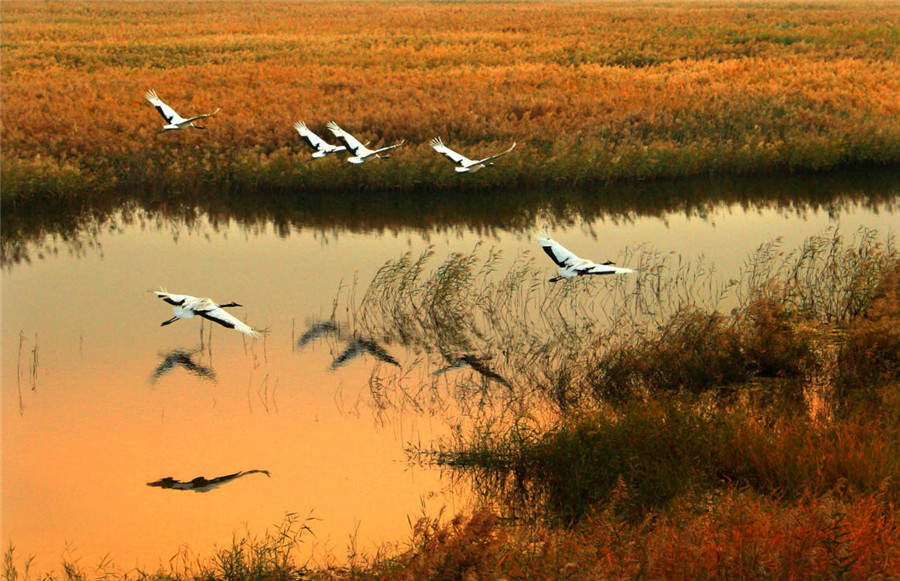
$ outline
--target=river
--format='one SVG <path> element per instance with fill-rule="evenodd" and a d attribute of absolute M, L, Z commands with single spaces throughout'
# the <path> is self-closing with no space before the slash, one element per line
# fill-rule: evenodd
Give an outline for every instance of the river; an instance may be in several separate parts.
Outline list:
<path fill-rule="evenodd" d="M 344 563 L 352 553 L 405 542 L 417 517 L 467 510 L 472 496 L 439 470 L 409 462 L 407 448 L 431 445 L 450 429 L 439 410 L 381 407 L 375 395 L 385 377 L 412 388 L 435 381 L 454 383 L 462 374 L 445 374 L 437 381 L 417 355 L 387 344 L 399 367 L 365 354 L 337 367 L 333 361 L 349 343 L 347 337 L 329 336 L 298 348 L 297 338 L 316 320 L 352 318 L 346 307 L 387 261 L 433 249 L 432 268 L 454 252 L 500 250 L 497 272 L 529 255 L 553 277 L 556 269 L 535 243 L 534 234 L 543 231 L 584 257 L 627 265 L 627 249 L 650 248 L 691 261 L 706 260 L 722 282 L 736 277 L 755 248 L 776 239 L 788 251 L 808 237 L 837 230 L 851 237 L 861 226 L 889 236 L 897 234 L 900 176 L 882 171 L 848 175 L 621 185 L 588 192 L 475 193 L 475 198 L 368 199 L 363 191 L 343 200 L 312 197 L 239 203 L 235 196 L 176 203 L 151 200 L 38 215 L 4 215 L 2 291 L 2 534 L 4 550 L 13 544 L 18 558 L 34 554 L 33 570 L 57 569 L 62 560 L 76 561 L 88 571 L 108 557 L 120 569 L 166 567 L 185 558 L 207 557 L 246 534 L 259 535 L 280 525 L 290 513 L 308 524 L 303 558 Z M 150 291 L 159 289 L 241 303 L 231 312 L 265 334 L 256 340 L 197 318 L 160 326 L 173 311 Z M 186 482 L 201 476 L 209 479 L 251 470 L 268 471 L 243 475 L 205 493 L 147 485 L 167 477 Z"/>

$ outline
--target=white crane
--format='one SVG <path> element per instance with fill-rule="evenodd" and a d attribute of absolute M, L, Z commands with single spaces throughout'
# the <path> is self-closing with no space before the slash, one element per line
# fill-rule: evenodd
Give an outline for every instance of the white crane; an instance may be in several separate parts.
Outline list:
<path fill-rule="evenodd" d="M 171 294 L 163 290 L 154 292 L 158 297 L 173 306 L 174 317 L 163 322 L 161 326 L 170 324 L 180 319 L 189 319 L 197 315 L 219 324 L 225 327 L 230 328 L 254 338 L 259 337 L 258 332 L 239 319 L 224 310 L 229 307 L 243 306 L 235 302 L 220 305 L 207 298 L 202 298 L 186 295 Z"/>
<path fill-rule="evenodd" d="M 616 267 L 610 260 L 600 264 L 579 257 L 551 238 L 538 236 L 536 239 L 542 248 L 558 266 L 558 276 L 550 279 L 549 282 L 555 282 L 564 278 L 572 278 L 583 275 L 629 274 L 635 272 L 631 269 Z"/>
<path fill-rule="evenodd" d="M 306 123 L 302 121 L 298 121 L 293 126 L 304 140 L 314 151 L 311 158 L 322 158 L 328 155 L 347 150 L 345 146 L 332 145 L 328 143 L 307 127 Z"/>
<path fill-rule="evenodd" d="M 490 161 L 508 154 L 516 147 L 515 141 L 510 148 L 497 154 L 478 160 L 473 160 L 446 147 L 440 137 L 435 137 L 430 143 L 432 148 L 456 165 L 455 171 L 459 173 L 474 172 L 478 171 L 486 167 L 495 165 Z"/>
<path fill-rule="evenodd" d="M 334 121 L 330 121 L 326 126 L 344 145 L 348 151 L 353 154 L 345 160 L 352 164 L 361 164 L 370 158 L 387 158 L 391 156 L 380 154 L 400 146 L 405 142 L 402 141 L 393 145 L 374 150 L 370 149 L 353 136 L 342 129 L 334 122 Z"/>
<path fill-rule="evenodd" d="M 150 90 L 144 96 L 160 113 L 167 123 L 159 133 L 171 130 L 179 130 L 189 127 L 197 129 L 206 129 L 205 126 L 196 125 L 192 122 L 216 115 L 220 110 L 218 107 L 213 113 L 203 114 L 188 118 L 183 118 L 168 105 L 159 98 L 155 90 Z"/>

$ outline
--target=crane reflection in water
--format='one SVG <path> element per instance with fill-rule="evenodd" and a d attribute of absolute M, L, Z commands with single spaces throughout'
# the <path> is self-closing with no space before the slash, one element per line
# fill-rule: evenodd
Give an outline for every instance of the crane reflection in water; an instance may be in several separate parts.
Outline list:
<path fill-rule="evenodd" d="M 331 369 L 334 370 L 346 364 L 351 360 L 363 353 L 367 353 L 382 362 L 399 367 L 400 363 L 377 341 L 370 337 L 353 334 L 346 342 L 344 349 L 336 356 L 331 365 Z M 333 336 L 343 341 L 344 327 L 333 320 L 313 322 L 297 341 L 297 347 L 301 349 L 310 343 L 326 336 Z"/>
<path fill-rule="evenodd" d="M 172 477 L 165 477 L 159 480 L 152 482 L 148 482 L 146 486 L 178 490 L 190 490 L 196 492 L 207 492 L 244 476 L 256 473 L 264 474 L 268 477 L 271 477 L 269 471 L 254 469 L 208 479 L 202 476 L 197 477 L 189 481 L 181 481 L 177 480 Z"/>
<path fill-rule="evenodd" d="M 163 360 L 155 369 L 152 375 L 151 382 L 156 383 L 164 376 L 176 368 L 182 368 L 192 375 L 209 381 L 216 382 L 217 380 L 216 374 L 212 367 L 200 364 L 193 359 L 196 354 L 200 353 L 200 349 L 190 350 L 190 351 L 180 348 L 175 348 L 161 355 Z"/>

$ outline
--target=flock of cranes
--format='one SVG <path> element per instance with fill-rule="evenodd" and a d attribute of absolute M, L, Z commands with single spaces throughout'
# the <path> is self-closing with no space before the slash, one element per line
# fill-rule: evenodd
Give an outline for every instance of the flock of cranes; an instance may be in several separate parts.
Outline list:
<path fill-rule="evenodd" d="M 386 152 L 404 145 L 404 141 L 373 150 L 331 120 L 325 126 L 342 145 L 337 145 L 329 143 L 310 129 L 304 121 L 297 121 L 294 127 L 302 139 L 312 150 L 311 159 L 319 159 L 334 154 L 345 152 L 351 154 L 346 158 L 345 163 L 357 165 L 362 164 L 371 159 L 390 158 Z M 431 147 L 451 162 L 456 165 L 455 171 L 459 173 L 472 173 L 493 165 L 493 161 L 512 152 L 516 145 L 515 141 L 508 150 L 480 159 L 471 159 L 447 147 L 440 137 L 435 137 L 430 143 Z M 166 122 L 160 133 L 173 130 L 189 129 L 204 129 L 206 128 L 193 122 L 216 115 L 219 109 L 211 113 L 203 114 L 188 118 L 181 117 L 174 109 L 161 100 L 153 89 L 145 93 L 145 98 L 157 109 Z"/>
<path fill-rule="evenodd" d="M 158 298 L 172 306 L 173 316 L 160 324 L 165 326 L 182 319 L 191 319 L 197 316 L 256 339 L 259 332 L 224 309 L 243 306 L 233 301 L 219 304 L 209 298 L 170 293 L 163 289 L 154 292 Z M 372 149 L 332 121 L 326 124 L 327 130 L 339 141 L 340 145 L 330 143 L 315 133 L 301 120 L 293 125 L 305 143 L 312 149 L 311 160 L 341 153 L 348 154 L 344 163 L 359 165 L 369 160 L 390 157 L 388 152 L 403 145 L 404 141 L 383 147 Z M 346 343 L 342 352 L 336 356 L 331 366 L 332 371 L 364 353 L 386 363 L 399 367 L 400 363 L 373 339 L 355 334 L 348 338 L 342 336 L 341 330 L 333 320 L 313 324 L 297 341 L 298 349 L 326 335 L 333 335 Z M 631 269 L 614 266 L 611 261 L 597 263 L 579 257 L 548 236 L 538 236 L 536 241 L 557 266 L 557 276 L 550 278 L 550 282 L 590 275 L 625 274 L 634 273 Z M 208 479 L 201 476 L 188 481 L 179 481 L 169 476 L 146 484 L 151 487 L 199 492 L 206 492 L 244 476 L 257 473 L 270 475 L 267 470 L 248 470 Z M 508 149 L 481 159 L 471 159 L 447 147 L 439 136 L 429 142 L 433 149 L 454 164 L 456 173 L 472 173 L 493 165 L 493 161 L 511 153 L 516 146 L 515 141 Z M 154 90 L 146 92 L 145 97 L 158 111 L 166 122 L 160 132 L 187 129 L 206 129 L 195 122 L 217 115 L 219 108 L 212 112 L 185 118 L 160 99 Z M 469 367 L 486 379 L 510 386 L 509 382 L 486 364 L 492 357 L 467 354 L 456 356 L 443 353 L 447 365 L 433 372 L 434 376 L 465 367 Z M 192 352 L 176 349 L 166 354 L 154 373 L 155 381 L 175 367 L 181 367 L 198 376 L 216 381 L 213 370 L 192 361 Z"/>
<path fill-rule="evenodd" d="M 311 158 L 316 159 L 343 152 L 348 153 L 346 163 L 361 164 L 371 159 L 391 157 L 387 152 L 403 145 L 403 141 L 373 150 L 331 120 L 325 126 L 342 145 L 337 145 L 329 143 L 309 129 L 305 122 L 297 121 L 294 127 L 302 139 L 313 151 Z M 173 306 L 173 317 L 161 323 L 166 326 L 180 319 L 188 319 L 199 316 L 254 338 L 259 336 L 258 331 L 223 309 L 242 305 L 236 303 L 218 304 L 208 298 L 174 294 L 162 290 L 153 292 L 161 299 Z M 557 276 L 548 280 L 553 282 L 585 275 L 626 274 L 635 272 L 629 268 L 615 267 L 611 261 L 597 263 L 579 257 L 548 236 L 538 236 L 537 240 L 541 247 L 557 266 Z M 435 151 L 456 165 L 455 171 L 459 173 L 471 173 L 493 165 L 493 161 L 512 152 L 516 145 L 515 141 L 508 149 L 481 159 L 471 159 L 447 147 L 440 137 L 436 137 L 429 143 Z M 216 115 L 220 110 L 187 118 L 182 117 L 171 107 L 161 100 L 154 90 L 149 90 L 144 97 L 157 109 L 166 122 L 161 132 L 191 128 L 196 129 L 206 129 L 194 122 Z M 378 351 L 379 347 L 366 338 L 356 337 L 349 342 L 346 351 L 335 361 L 335 367 L 363 352 L 367 352 L 384 361 L 397 365 L 396 361 L 385 353 Z M 301 346 L 318 335 L 337 330 L 323 327 L 311 329 L 312 335 L 301 337 Z M 477 369 L 477 362 L 460 360 L 453 364 L 468 365 Z"/>

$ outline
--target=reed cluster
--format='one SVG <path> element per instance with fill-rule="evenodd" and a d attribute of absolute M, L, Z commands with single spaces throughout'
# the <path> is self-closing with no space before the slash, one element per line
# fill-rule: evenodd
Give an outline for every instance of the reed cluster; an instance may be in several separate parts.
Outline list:
<path fill-rule="evenodd" d="M 683 500 L 664 514 L 655 515 L 637 524 L 623 522 L 613 510 L 598 510 L 572 528 L 510 526 L 488 511 L 446 520 L 439 515 L 416 521 L 407 550 L 393 557 L 381 557 L 350 567 L 309 568 L 271 559 L 265 567 L 248 574 L 230 575 L 214 561 L 198 563 L 188 572 L 120 572 L 107 563 L 93 575 L 71 562 L 61 575 L 45 575 L 40 579 L 73 581 L 116 578 L 137 581 L 185 581 L 199 579 L 234 581 L 290 580 L 391 580 L 500 578 L 513 579 L 589 579 L 808 578 L 888 578 L 899 567 L 896 533 L 900 520 L 896 507 L 879 494 L 857 495 L 851 502 L 834 493 L 793 503 L 732 489 L 724 493 Z M 34 579 L 26 566 L 17 565 L 13 548 L 4 554 L 4 578 L 15 581 Z M 270 537 L 265 544 L 258 544 L 256 551 L 273 553 L 280 542 Z M 614 498 L 627 497 L 626 489 L 616 488 Z"/>
<path fill-rule="evenodd" d="M 894 23 L 900 19 L 900 4 L 890 1 L 858 4 L 826 1 L 815 3 L 728 2 L 723 4 L 554 2 L 454 4 L 414 2 L 315 3 L 307 4 L 219 2 L 194 5 L 96 2 L 36 3 L 4 2 L 2 141 L 3 200 L 139 190 L 177 194 L 203 189 L 255 192 L 318 190 L 476 188 L 704 174 L 815 169 L 864 164 L 896 164 L 900 159 L 900 125 L 897 102 L 900 44 Z M 311 164 L 291 124 L 300 118 L 320 133 L 329 119 L 374 144 L 408 140 L 392 159 L 347 170 L 331 159 Z M 427 144 L 437 134 L 453 148 L 478 157 L 518 142 L 517 150 L 492 169 L 461 178 Z M 222 107 L 207 130 L 156 134 L 163 121 L 141 96 L 151 87 L 184 116 Z"/>
<path fill-rule="evenodd" d="M 455 379 L 445 398 L 463 399 L 455 409 L 441 401 L 442 412 L 457 409 L 465 416 L 450 439 L 433 448 L 410 450 L 411 457 L 445 467 L 480 491 L 488 511 L 447 523 L 424 521 L 416 532 L 418 545 L 397 560 L 380 563 L 387 578 L 480 575 L 524 578 L 660 576 L 678 578 L 768 575 L 867 577 L 892 571 L 900 558 L 900 537 L 896 533 L 900 467 L 900 341 L 897 294 L 900 287 L 900 255 L 892 240 L 863 229 L 849 237 L 830 230 L 789 251 L 773 241 L 749 257 L 739 279 L 719 289 L 703 265 L 689 265 L 642 248 L 626 262 L 642 264 L 636 277 L 548 284 L 528 257 L 521 257 L 506 275 L 496 274 L 497 255 L 455 255 L 430 271 L 425 268 L 432 255 L 407 256 L 384 267 L 361 300 L 359 324 L 429 353 L 495 353 L 491 363 L 509 382 L 489 381 L 472 371 Z M 783 534 L 786 523 L 799 521 L 810 529 Z M 442 384 L 436 380 L 426 395 L 432 403 Z M 419 395 L 400 390 L 397 403 Z"/>
<path fill-rule="evenodd" d="M 261 534 L 256 534 L 249 531 L 243 536 L 235 535 L 231 545 L 217 550 L 211 557 L 194 554 L 187 547 L 170 559 L 168 568 L 161 567 L 156 571 L 137 569 L 126 571 L 121 569 L 110 559 L 105 559 L 98 564 L 87 568 L 77 561 L 62 559 L 61 574 L 43 572 L 37 577 L 45 581 L 59 579 L 69 581 L 84 581 L 94 579 L 115 579 L 141 581 L 179 581 L 183 580 L 202 581 L 285 581 L 298 579 L 298 574 L 304 569 L 297 565 L 295 551 L 312 533 L 310 526 L 314 518 L 310 516 L 303 518 L 295 513 L 287 513 L 280 524 Z M 2 572 L 4 581 L 27 581 L 32 578 L 31 558 L 19 559 L 14 546 L 10 546 L 4 550 Z"/>
<path fill-rule="evenodd" d="M 382 266 L 355 304 L 344 307 L 358 332 L 407 348 L 431 372 L 467 354 L 491 358 L 493 368 L 515 388 L 511 390 L 477 376 L 474 384 L 515 420 L 517 409 L 531 407 L 533 395 L 557 413 L 667 396 L 732 397 L 744 383 L 790 406 L 808 407 L 810 381 L 828 384 L 829 403 L 834 409 L 844 407 L 853 392 L 868 391 L 875 376 L 869 373 L 851 388 L 848 377 L 868 367 L 854 361 L 888 361 L 892 340 L 859 335 L 884 333 L 889 328 L 892 273 L 900 256 L 893 239 L 864 228 L 850 235 L 831 229 L 808 239 L 797 249 L 785 249 L 778 240 L 763 244 L 746 260 L 736 280 L 722 281 L 712 265 L 702 259 L 693 262 L 644 246 L 625 250 L 614 260 L 637 270 L 633 275 L 572 280 L 564 283 L 546 282 L 553 272 L 546 257 L 527 252 L 506 261 L 499 251 L 478 245 L 469 253 L 454 254 L 432 267 L 433 249 L 418 255 L 408 253 Z M 443 385 L 457 388 L 465 382 L 444 382 L 428 373 L 423 380 L 432 387 L 422 394 L 432 401 Z M 410 393 L 400 390 L 398 400 L 410 402 Z M 860 355 L 837 357 L 851 349 Z"/>

